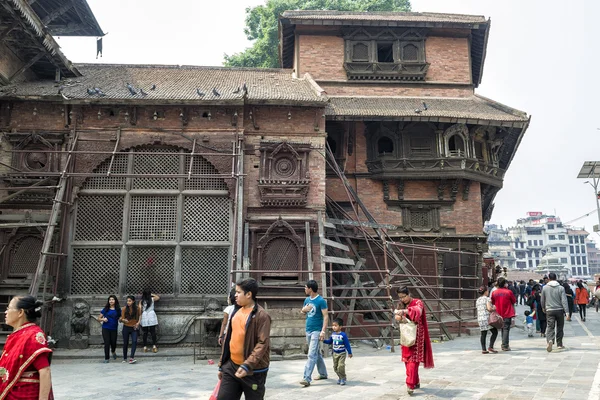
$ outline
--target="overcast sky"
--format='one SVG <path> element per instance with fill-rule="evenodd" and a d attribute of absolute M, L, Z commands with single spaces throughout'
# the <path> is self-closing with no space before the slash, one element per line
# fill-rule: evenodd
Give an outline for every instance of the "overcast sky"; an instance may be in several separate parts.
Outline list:
<path fill-rule="evenodd" d="M 532 122 L 505 177 L 504 186 L 496 198 L 492 223 L 510 225 L 529 211 L 556 213 L 566 223 L 596 209 L 596 205 L 593 188 L 576 177 L 585 160 L 600 160 L 600 104 L 597 99 L 600 92 L 600 51 L 600 24 L 597 19 L 600 14 L 600 0 L 573 0 L 568 2 L 553 0 L 412 0 L 413 11 L 459 13 L 483 15 L 492 20 L 482 85 L 477 89 L 477 93 L 526 112 L 532 116 Z M 87 0 L 105 33 L 103 58 L 95 59 L 95 38 L 61 38 L 59 42 L 68 58 L 75 62 L 208 65 L 222 65 L 223 53 L 239 52 L 250 45 L 243 32 L 246 8 L 262 4 L 264 0 L 228 0 L 224 1 L 172 0 L 167 3 L 154 0 Z M 595 212 L 573 223 L 591 230 L 599 218 Z"/>

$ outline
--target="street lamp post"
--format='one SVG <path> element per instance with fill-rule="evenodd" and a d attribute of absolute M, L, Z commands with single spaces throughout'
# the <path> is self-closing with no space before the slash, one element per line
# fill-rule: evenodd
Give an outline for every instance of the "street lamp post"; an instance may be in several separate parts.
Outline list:
<path fill-rule="evenodd" d="M 598 186 L 600 182 L 600 161 L 585 161 L 577 177 L 581 179 L 587 179 L 589 180 L 583 183 L 589 183 L 594 189 L 594 193 L 597 207 L 598 227 L 600 231 L 600 203 L 598 191 Z M 588 181 L 590 180 L 593 182 Z"/>

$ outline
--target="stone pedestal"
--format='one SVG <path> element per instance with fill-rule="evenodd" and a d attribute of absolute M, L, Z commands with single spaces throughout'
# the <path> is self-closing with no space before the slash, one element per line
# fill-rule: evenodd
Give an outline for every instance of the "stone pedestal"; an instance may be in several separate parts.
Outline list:
<path fill-rule="evenodd" d="M 72 349 L 85 349 L 89 347 L 89 337 L 86 335 L 82 335 L 80 336 L 71 336 L 69 340 L 69 348 Z"/>

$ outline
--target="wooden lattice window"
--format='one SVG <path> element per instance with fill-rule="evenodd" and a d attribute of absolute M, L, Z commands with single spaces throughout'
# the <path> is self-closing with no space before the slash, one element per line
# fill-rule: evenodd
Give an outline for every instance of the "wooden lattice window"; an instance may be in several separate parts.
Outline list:
<path fill-rule="evenodd" d="M 188 151 L 172 147 L 149 146 L 132 149 L 129 155 L 117 155 L 112 163 L 111 172 L 117 174 L 135 173 L 133 177 L 98 176 L 86 179 L 78 194 L 70 271 L 71 293 L 78 295 L 95 295 L 115 293 L 140 293 L 146 286 L 161 294 L 211 295 L 221 294 L 227 290 L 231 245 L 232 206 L 226 182 L 216 176 L 218 170 L 202 156 L 191 157 Z M 95 173 L 107 173 L 110 158 L 95 169 Z M 161 173 L 164 177 L 138 176 Z M 191 179 L 184 178 L 191 170 Z"/>
<path fill-rule="evenodd" d="M 304 251 L 304 240 L 297 234 L 295 229 L 288 223 L 282 219 L 278 219 L 263 233 L 258 241 L 257 248 L 257 259 L 256 261 L 257 269 L 265 271 L 258 274 L 259 279 L 270 279 L 279 278 L 300 280 L 305 258 Z"/>
<path fill-rule="evenodd" d="M 15 242 L 11 250 L 8 276 L 23 276 L 35 273 L 42 248 L 42 239 L 34 236 L 25 236 Z"/>
<path fill-rule="evenodd" d="M 411 227 L 415 229 L 430 228 L 431 224 L 430 219 L 430 211 L 410 211 L 410 219 Z"/>
<path fill-rule="evenodd" d="M 412 43 L 410 43 L 403 46 L 401 56 L 403 61 L 419 61 L 419 47 Z"/>
<path fill-rule="evenodd" d="M 352 61 L 357 62 L 368 62 L 370 58 L 369 55 L 369 43 L 361 42 L 352 44 L 352 53 L 351 57 Z"/>

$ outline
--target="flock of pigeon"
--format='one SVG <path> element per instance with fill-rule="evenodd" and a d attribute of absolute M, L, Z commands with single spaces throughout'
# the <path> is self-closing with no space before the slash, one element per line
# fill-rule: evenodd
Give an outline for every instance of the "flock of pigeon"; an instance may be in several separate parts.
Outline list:
<path fill-rule="evenodd" d="M 146 96 L 149 94 L 141 88 L 137 89 L 132 85 L 130 83 L 126 83 L 126 87 L 129 91 L 132 96 L 139 95 Z M 107 95 L 98 87 L 93 88 L 88 88 L 86 89 L 88 96 L 94 96 L 103 97 Z M 232 93 L 235 94 L 243 93 L 244 97 L 248 94 L 248 89 L 245 81 L 242 85 L 237 87 Z M 60 86 L 58 89 L 58 93 L 66 100 L 70 100 L 63 92 L 66 86 Z M 212 94 L 216 97 L 220 97 L 222 93 L 220 93 L 215 86 L 212 90 Z M 202 97 L 206 95 L 200 88 L 196 88 L 196 92 L 199 97 Z M 156 86 L 154 83 L 150 88 L 151 92 L 152 91 L 156 90 Z"/>

